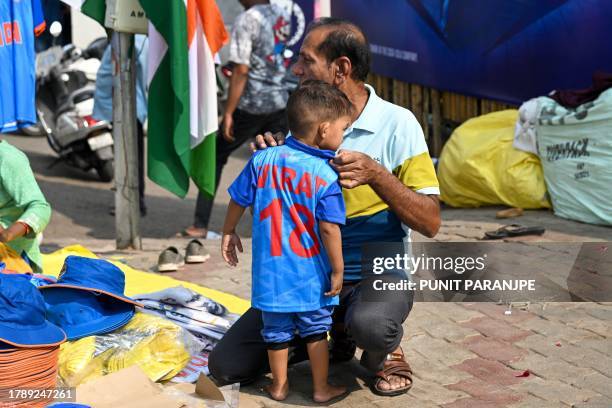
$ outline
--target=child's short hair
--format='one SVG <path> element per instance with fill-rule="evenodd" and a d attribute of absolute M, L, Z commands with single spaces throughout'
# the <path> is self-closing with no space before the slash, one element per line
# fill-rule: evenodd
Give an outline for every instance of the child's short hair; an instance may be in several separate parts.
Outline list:
<path fill-rule="evenodd" d="M 344 93 L 335 87 L 319 80 L 308 80 L 303 83 L 293 92 L 288 101 L 287 108 L 287 113 L 288 125 L 292 135 L 299 137 L 304 136 L 311 128 L 325 121 L 333 121 L 344 116 L 351 116 L 353 112 L 353 105 Z"/>

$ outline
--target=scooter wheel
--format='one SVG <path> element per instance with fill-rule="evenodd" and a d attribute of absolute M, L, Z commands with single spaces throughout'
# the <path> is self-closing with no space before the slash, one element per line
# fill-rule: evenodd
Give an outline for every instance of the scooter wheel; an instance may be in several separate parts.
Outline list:
<path fill-rule="evenodd" d="M 114 178 L 114 165 L 112 160 L 108 160 L 100 163 L 96 168 L 96 170 L 102 182 L 109 182 L 113 180 Z"/>

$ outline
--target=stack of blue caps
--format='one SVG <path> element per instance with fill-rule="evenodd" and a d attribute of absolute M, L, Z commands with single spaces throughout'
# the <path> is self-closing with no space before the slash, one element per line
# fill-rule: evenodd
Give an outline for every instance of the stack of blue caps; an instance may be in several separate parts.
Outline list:
<path fill-rule="evenodd" d="M 66 340 L 66 336 L 62 329 L 47 320 L 45 316 L 45 303 L 40 293 L 30 282 L 28 276 L 20 275 L 8 275 L 0 274 L 0 389 L 51 389 L 57 385 L 57 376 L 59 349 L 59 344 Z M 52 400 L 26 395 L 15 400 L 10 406 L 44 407 Z M 4 406 L 0 401 L 0 406 Z"/>
<path fill-rule="evenodd" d="M 73 340 L 88 336 L 106 333 L 116 330 L 130 321 L 135 312 L 135 307 L 141 304 L 124 295 L 125 285 L 125 275 L 120 269 L 108 261 L 77 256 L 67 256 L 62 271 L 59 276 L 57 283 L 39 287 L 47 306 L 47 318 L 65 331 L 69 340 Z"/>
<path fill-rule="evenodd" d="M 8 275 L 0 274 L 0 347 L 5 348 L 21 347 L 20 348 L 57 346 L 66 340 L 66 336 L 62 329 L 46 319 L 45 303 L 41 295 L 29 281 L 28 276 L 18 275 Z"/>

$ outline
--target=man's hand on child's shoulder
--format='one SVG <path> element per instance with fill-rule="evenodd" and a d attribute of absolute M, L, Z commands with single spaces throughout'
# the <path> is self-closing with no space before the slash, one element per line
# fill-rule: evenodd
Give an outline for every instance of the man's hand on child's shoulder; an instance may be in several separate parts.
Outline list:
<path fill-rule="evenodd" d="M 237 266 L 238 260 L 236 249 L 241 253 L 243 252 L 243 248 L 239 236 L 234 232 L 232 233 L 224 233 L 222 239 L 222 255 L 224 260 L 231 266 Z"/>
<path fill-rule="evenodd" d="M 334 159 L 330 161 L 330 165 L 338 172 L 340 185 L 344 188 L 352 189 L 361 185 L 370 184 L 378 177 L 379 173 L 383 168 L 373 159 L 369 156 L 361 152 L 346 150 L 340 150 L 336 155 Z"/>
<path fill-rule="evenodd" d="M 255 142 L 250 143 L 250 147 L 253 153 L 257 152 L 258 150 L 262 150 L 271 147 L 283 145 L 285 140 L 285 136 L 283 132 L 278 132 L 273 134 L 270 132 L 265 132 L 264 135 L 260 134 L 255 137 Z"/>

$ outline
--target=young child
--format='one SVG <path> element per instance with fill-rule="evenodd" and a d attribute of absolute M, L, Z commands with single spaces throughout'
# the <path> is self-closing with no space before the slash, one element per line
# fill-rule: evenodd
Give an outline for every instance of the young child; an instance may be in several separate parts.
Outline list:
<path fill-rule="evenodd" d="M 339 224 L 345 223 L 345 208 L 336 172 L 328 165 L 342 141 L 344 131 L 349 127 L 353 108 L 347 97 L 339 90 L 321 81 L 307 81 L 290 96 L 287 107 L 288 122 L 291 135 L 282 146 L 256 152 L 243 171 L 229 188 L 231 198 L 223 230 L 222 253 L 225 260 L 234 267 L 238 262 L 236 249 L 242 253 L 242 245 L 235 229 L 246 207 L 253 207 L 252 307 L 262 310 L 263 325 L 262 336 L 268 347 L 268 355 L 274 382 L 266 389 L 274 400 L 284 400 L 288 394 L 287 364 L 288 360 L 288 347 L 296 332 L 306 342 L 312 370 L 314 391 L 313 398 L 316 402 L 326 402 L 345 393 L 347 389 L 328 384 L 328 355 L 327 332 L 331 327 L 333 306 L 337 304 L 343 280 L 343 262 Z"/>

